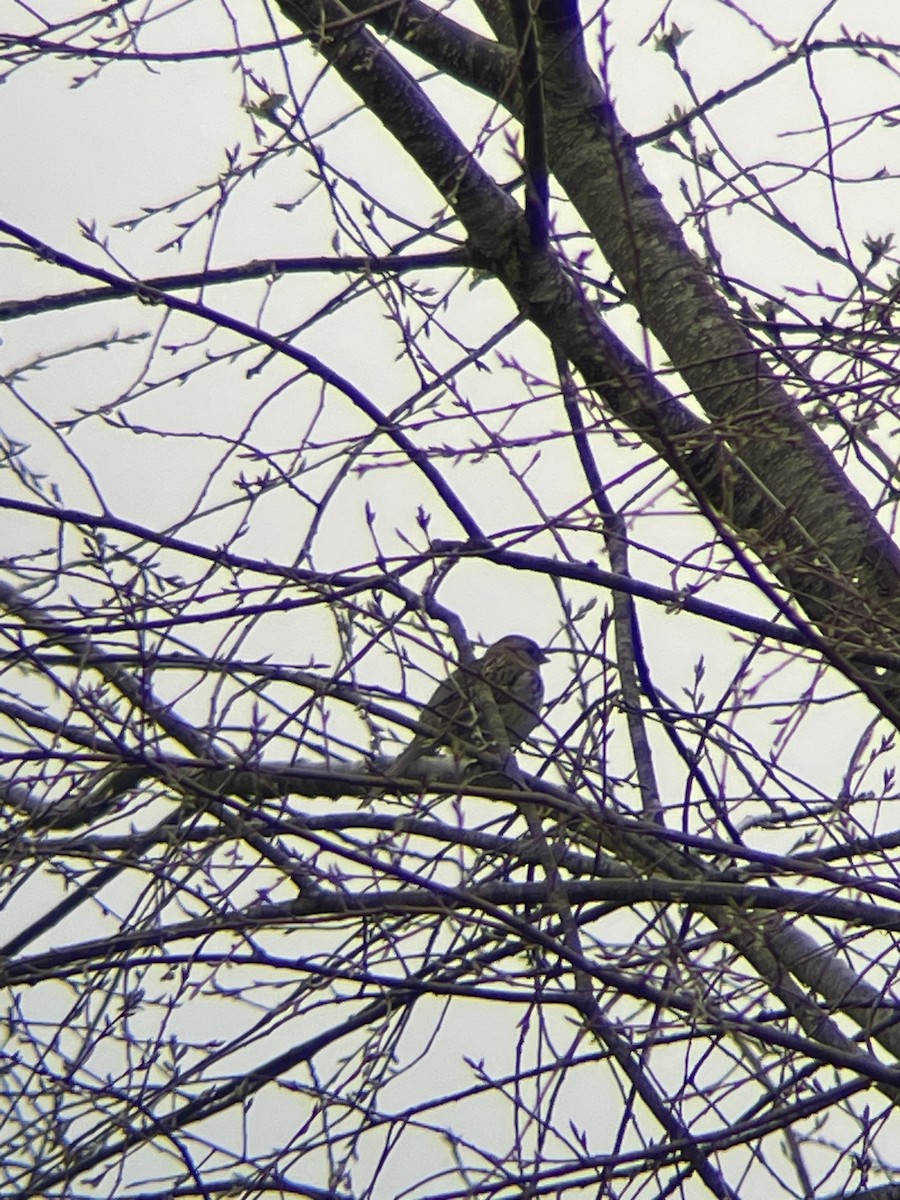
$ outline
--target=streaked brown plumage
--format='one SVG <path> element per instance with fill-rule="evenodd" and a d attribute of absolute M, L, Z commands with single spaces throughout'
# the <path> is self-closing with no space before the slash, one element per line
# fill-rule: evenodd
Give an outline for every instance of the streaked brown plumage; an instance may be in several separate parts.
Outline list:
<path fill-rule="evenodd" d="M 418 734 L 390 767 L 390 773 L 396 776 L 403 775 L 420 757 L 446 746 L 458 757 L 464 758 L 491 749 L 491 739 L 479 708 L 476 693 L 476 683 L 481 680 L 490 687 L 512 748 L 517 748 L 538 723 L 543 693 L 540 665 L 549 660 L 532 639 L 518 635 L 509 635 L 496 642 L 467 669 L 460 667 L 439 685 L 419 715 L 419 721 L 432 732 Z"/>

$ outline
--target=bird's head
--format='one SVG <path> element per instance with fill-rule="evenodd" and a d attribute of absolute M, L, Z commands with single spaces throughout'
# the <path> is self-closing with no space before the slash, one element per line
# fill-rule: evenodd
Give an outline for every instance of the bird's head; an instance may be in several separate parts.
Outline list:
<path fill-rule="evenodd" d="M 489 648 L 487 655 L 493 658 L 502 655 L 510 655 L 527 660 L 536 666 L 549 661 L 548 657 L 532 639 L 521 635 L 507 635 L 496 642 Z"/>

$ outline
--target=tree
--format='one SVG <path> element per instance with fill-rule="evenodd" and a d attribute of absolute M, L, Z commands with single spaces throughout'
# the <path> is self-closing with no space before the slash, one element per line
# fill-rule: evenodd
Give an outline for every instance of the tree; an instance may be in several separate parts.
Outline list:
<path fill-rule="evenodd" d="M 629 5 L 484 0 L 476 7 L 291 0 L 234 13 L 197 0 L 190 6 L 24 7 L 4 50 L 7 90 L 26 114 L 11 149 L 58 182 L 13 199 L 1 225 L 12 295 L 0 308 L 5 327 L 3 694 L 6 1085 L 2 1195 L 625 1196 L 874 1195 L 893 1181 L 898 1093 L 895 732 L 900 718 L 900 561 L 892 397 L 896 378 L 893 127 L 897 49 L 873 32 L 841 25 L 833 3 L 762 15 L 686 2 L 648 17 Z M 511 757 L 493 695 L 475 688 L 485 740 L 468 758 L 435 748 L 400 777 L 390 769 L 437 680 L 509 631 L 548 646 L 545 709 L 528 745 Z M 86 178 L 116 219 L 78 208 Z M 68 153 L 86 164 L 57 185 Z"/>

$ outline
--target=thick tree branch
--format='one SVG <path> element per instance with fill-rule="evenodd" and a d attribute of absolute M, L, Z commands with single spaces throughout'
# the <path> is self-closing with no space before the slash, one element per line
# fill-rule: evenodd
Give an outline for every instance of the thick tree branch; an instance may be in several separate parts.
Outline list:
<path fill-rule="evenodd" d="M 900 552 L 779 381 L 773 376 L 661 203 L 586 58 L 577 7 L 572 0 L 545 0 L 538 8 L 547 145 L 550 164 L 638 311 L 711 419 L 696 442 L 697 429 L 675 428 L 643 397 L 639 416 L 622 404 L 613 381 L 630 380 L 632 395 L 640 391 L 632 364 L 598 363 L 599 345 L 573 352 L 572 342 L 539 304 L 528 303 L 527 270 L 510 271 L 492 255 L 486 263 L 508 287 L 520 306 L 570 359 L 610 405 L 654 446 L 796 598 L 838 654 L 852 658 L 852 646 L 865 642 L 888 649 L 900 648 Z M 870 684 L 885 698 L 893 720 L 900 706 L 900 680 L 867 674 Z M 438 40 L 433 25 L 430 40 L 409 38 L 409 45 L 444 65 L 449 62 L 447 46 Z M 493 0 L 482 0 L 482 10 L 498 31 L 508 35 L 508 11 Z M 491 92 L 521 118 L 521 91 Z M 453 200 L 479 251 L 478 220 Z M 396 112 L 391 117 L 375 96 L 366 101 L 396 133 Z M 288 3 L 284 12 L 308 20 L 313 6 Z M 401 140 L 433 180 L 438 180 L 414 144 Z M 446 42 L 465 37 L 445 22 L 439 27 Z M 406 94 L 410 110 L 421 109 L 424 98 Z M 492 76 L 484 69 L 477 82 L 490 92 Z M 323 4 L 324 23 L 338 17 Z M 485 68 L 490 56 L 482 44 L 481 60 Z"/>

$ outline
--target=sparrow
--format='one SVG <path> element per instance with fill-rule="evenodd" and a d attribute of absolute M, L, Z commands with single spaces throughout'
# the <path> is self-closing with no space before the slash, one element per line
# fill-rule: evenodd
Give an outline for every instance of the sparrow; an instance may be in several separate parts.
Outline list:
<path fill-rule="evenodd" d="M 460 667 L 441 683 L 420 712 L 418 720 L 429 731 L 416 734 L 409 746 L 394 760 L 389 769 L 392 776 L 403 775 L 418 759 L 445 745 L 458 757 L 472 757 L 474 753 L 491 749 L 491 739 L 477 701 L 476 684 L 482 681 L 490 687 L 512 749 L 517 748 L 537 724 L 544 690 L 539 667 L 549 660 L 532 639 L 518 635 L 508 635 L 491 645 L 485 653 L 468 667 Z"/>

